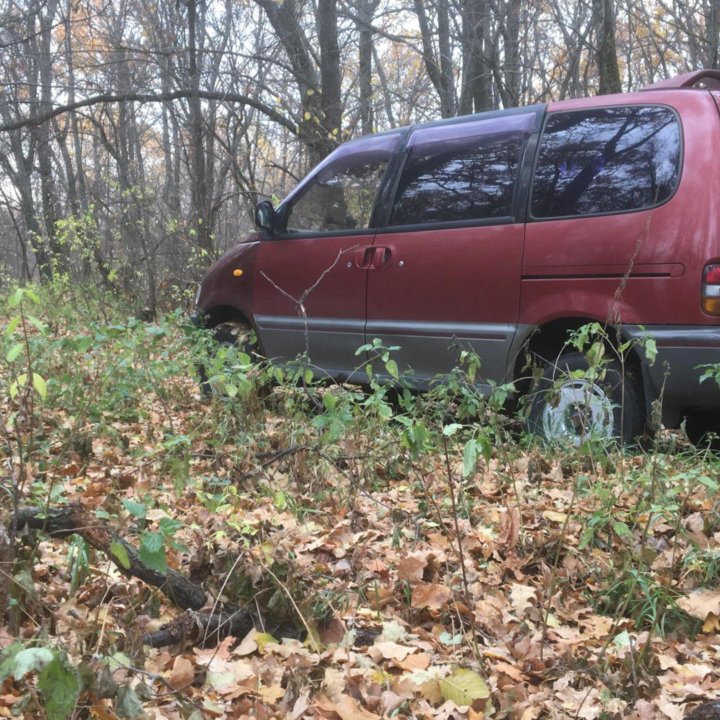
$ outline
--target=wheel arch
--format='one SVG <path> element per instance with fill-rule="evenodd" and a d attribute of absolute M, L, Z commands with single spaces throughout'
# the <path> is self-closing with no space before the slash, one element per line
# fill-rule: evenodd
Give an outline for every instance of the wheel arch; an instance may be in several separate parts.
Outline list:
<path fill-rule="evenodd" d="M 544 362 L 551 362 L 561 356 L 576 351 L 566 343 L 571 333 L 590 323 L 598 323 L 605 329 L 604 340 L 611 357 L 620 357 L 620 347 L 630 339 L 623 331 L 622 326 L 613 326 L 589 316 L 553 318 L 534 328 L 528 328 L 524 336 L 517 339 L 515 355 L 512 366 L 512 378 L 521 394 L 525 394 L 530 388 L 532 381 L 531 365 L 536 357 Z M 645 417 L 650 419 L 652 402 L 657 398 L 644 355 L 637 343 L 631 343 L 624 352 L 623 363 L 628 372 L 636 376 L 642 396 L 641 402 L 645 409 Z"/>
<path fill-rule="evenodd" d="M 254 322 L 248 316 L 235 306 L 229 305 L 216 305 L 203 311 L 202 316 L 202 327 L 209 329 L 215 329 L 222 325 L 240 325 L 248 327 L 254 332 L 258 348 L 262 351 L 262 345 Z"/>

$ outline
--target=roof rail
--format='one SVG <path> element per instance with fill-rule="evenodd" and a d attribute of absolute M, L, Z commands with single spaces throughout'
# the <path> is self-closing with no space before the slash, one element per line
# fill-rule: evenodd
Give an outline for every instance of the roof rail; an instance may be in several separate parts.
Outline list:
<path fill-rule="evenodd" d="M 699 89 L 720 90 L 720 70 L 714 69 L 702 69 L 683 74 L 642 87 L 642 91 L 665 89 Z"/>

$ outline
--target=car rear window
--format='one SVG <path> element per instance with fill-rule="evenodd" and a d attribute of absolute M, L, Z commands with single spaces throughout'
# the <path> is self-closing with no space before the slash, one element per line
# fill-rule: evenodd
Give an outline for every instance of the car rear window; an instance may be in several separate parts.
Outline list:
<path fill-rule="evenodd" d="M 457 124 L 424 128 L 414 131 L 409 143 L 409 153 L 399 184 L 389 223 L 393 226 L 503 218 L 511 216 L 514 190 L 527 136 L 535 124 L 535 114 L 520 114 Z"/>
<path fill-rule="evenodd" d="M 530 214 L 535 218 L 549 218 L 613 213 L 648 208 L 666 201 L 673 194 L 678 181 L 681 155 L 681 132 L 677 116 L 671 109 L 661 106 L 628 106 L 555 113 L 549 114 L 542 135 L 534 176 Z"/>

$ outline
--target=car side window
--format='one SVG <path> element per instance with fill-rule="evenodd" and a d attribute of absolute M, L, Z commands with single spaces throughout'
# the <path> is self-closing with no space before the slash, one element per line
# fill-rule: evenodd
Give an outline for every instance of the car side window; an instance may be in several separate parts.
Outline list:
<path fill-rule="evenodd" d="M 322 162 L 299 189 L 297 197 L 291 200 L 286 225 L 288 232 L 327 232 L 369 228 L 377 195 L 393 150 L 399 139 L 399 135 L 359 141 L 342 146 Z"/>
<path fill-rule="evenodd" d="M 505 116 L 465 123 L 417 129 L 411 136 L 406 164 L 402 173 L 389 222 L 391 226 L 460 221 L 495 219 L 511 216 L 515 185 L 527 137 L 535 122 L 534 114 Z"/>
<path fill-rule="evenodd" d="M 548 116 L 541 140 L 532 188 L 531 215 L 535 218 L 549 218 L 600 214 L 636 210 L 655 206 L 667 200 L 674 192 L 679 177 L 681 150 L 681 132 L 677 117 L 671 109 L 661 106 L 628 106 L 554 113 Z"/>

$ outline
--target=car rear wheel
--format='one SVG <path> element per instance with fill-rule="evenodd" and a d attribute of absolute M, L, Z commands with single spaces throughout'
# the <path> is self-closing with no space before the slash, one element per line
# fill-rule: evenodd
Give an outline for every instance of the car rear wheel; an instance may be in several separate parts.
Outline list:
<path fill-rule="evenodd" d="M 696 411 L 688 414 L 686 418 L 685 425 L 686 432 L 691 442 L 697 447 L 703 449 L 709 448 L 715 451 L 720 451 L 720 413 L 708 411 Z"/>
<path fill-rule="evenodd" d="M 583 353 L 568 353 L 552 363 L 547 363 L 543 374 L 531 392 L 531 401 L 527 424 L 530 433 L 541 438 L 548 443 L 578 446 L 587 440 L 614 441 L 630 444 L 641 434 L 643 427 L 643 413 L 638 382 L 630 373 L 624 372 L 619 362 L 611 361 L 599 368 L 591 369 Z"/>

